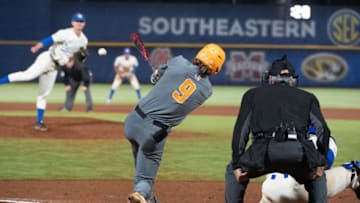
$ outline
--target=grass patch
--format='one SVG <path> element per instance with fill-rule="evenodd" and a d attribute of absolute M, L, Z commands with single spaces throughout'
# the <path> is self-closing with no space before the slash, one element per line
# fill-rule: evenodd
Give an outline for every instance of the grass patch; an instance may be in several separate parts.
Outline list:
<path fill-rule="evenodd" d="M 322 107 L 333 108 L 359 108 L 360 99 L 359 88 L 353 88 L 349 89 L 345 88 L 314 88 L 310 87 L 308 88 L 301 88 L 315 94 L 318 98 Z M 247 86 L 213 86 L 213 95 L 206 101 L 205 105 L 213 105 L 217 106 L 222 105 L 239 106 L 243 94 L 251 87 Z M 34 102 L 38 92 L 38 83 L 13 83 L 5 85 L 0 85 L 0 92 L 18 92 L 21 94 L 11 94 L 11 97 L 1 97 L 0 102 Z M 132 87 L 128 84 L 123 84 L 118 89 L 114 95 L 113 100 L 113 104 L 133 104 L 137 102 L 136 94 Z M 108 96 L 111 84 L 91 84 L 91 91 L 93 98 L 93 102 L 96 104 L 104 104 Z M 63 103 L 65 98 L 64 84 L 56 83 L 52 92 L 48 97 L 48 103 Z M 151 85 L 142 84 L 141 89 L 142 95 L 145 96 L 150 91 L 153 86 Z M 76 103 L 85 103 L 85 97 L 83 93 L 79 91 L 76 98 Z"/>
<path fill-rule="evenodd" d="M 125 140 L 69 140 L 36 138 L 30 139 L 0 138 L 0 179 L 6 180 L 23 179 L 132 179 L 133 173 L 133 162 L 130 144 Z M 223 181 L 226 164 L 231 160 L 231 143 L 232 133 L 236 116 L 211 116 L 189 115 L 182 124 L 172 130 L 180 132 L 188 131 L 203 134 L 199 137 L 169 138 L 165 150 L 158 178 L 165 180 L 212 180 Z M 328 124 L 338 144 L 338 155 L 335 161 L 335 166 L 354 159 L 359 159 L 360 149 L 360 141 L 357 137 L 360 121 L 336 120 L 328 120 Z M 360 96 L 358 89 L 308 88 L 306 89 L 318 96 L 322 107 L 351 108 L 359 108 Z M 250 87 L 235 87 L 215 86 L 213 95 L 204 105 L 220 105 L 239 106 L 243 93 Z M 20 83 L 0 86 L 0 91 L 4 93 L 9 92 L 16 92 L 20 94 L 11 94 L 11 97 L 1 97 L 0 102 L 34 102 L 37 95 L 37 83 Z M 90 114 L 82 112 L 74 112 L 67 114 L 54 111 L 47 111 L 45 116 L 79 117 L 94 118 L 115 121 L 124 121 L 127 114 L 94 112 Z M 135 104 L 137 101 L 135 93 L 130 86 L 126 84 L 120 87 L 115 95 L 114 104 Z M 95 104 L 104 104 L 111 84 L 96 84 L 91 87 Z M 56 84 L 54 90 L 49 97 L 48 103 L 62 103 L 65 96 L 63 84 Z M 35 116 L 35 111 L 0 111 L 0 115 L 21 116 Z M 75 103 L 85 103 L 85 98 L 80 90 Z M 143 96 L 150 90 L 151 86 L 143 84 L 142 89 Z"/>

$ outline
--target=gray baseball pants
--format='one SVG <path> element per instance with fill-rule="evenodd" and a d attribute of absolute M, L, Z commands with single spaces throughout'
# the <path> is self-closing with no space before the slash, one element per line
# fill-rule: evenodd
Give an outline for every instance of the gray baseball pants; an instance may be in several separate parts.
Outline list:
<path fill-rule="evenodd" d="M 125 135 L 131 144 L 133 155 L 135 167 L 134 182 L 134 191 L 140 193 L 147 199 L 151 198 L 153 191 L 153 184 L 159 168 L 162 157 L 168 131 L 158 125 L 154 124 L 154 120 L 149 117 L 145 115 L 140 115 L 137 111 L 133 110 L 128 116 L 125 121 Z"/>

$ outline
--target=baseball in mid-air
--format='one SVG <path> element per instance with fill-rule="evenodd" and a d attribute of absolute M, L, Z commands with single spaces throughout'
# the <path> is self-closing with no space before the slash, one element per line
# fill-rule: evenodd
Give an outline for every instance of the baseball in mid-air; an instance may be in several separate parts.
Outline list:
<path fill-rule="evenodd" d="M 104 48 L 99 48 L 98 51 L 97 50 L 99 56 L 105 56 L 107 54 L 107 50 Z"/>

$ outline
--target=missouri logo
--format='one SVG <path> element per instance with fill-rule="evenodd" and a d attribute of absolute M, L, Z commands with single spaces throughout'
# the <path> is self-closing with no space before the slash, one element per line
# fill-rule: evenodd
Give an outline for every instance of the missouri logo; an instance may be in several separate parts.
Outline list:
<path fill-rule="evenodd" d="M 355 11 L 350 9 L 342 9 L 337 11 L 329 18 L 327 28 L 328 35 L 331 41 L 335 44 L 343 46 L 352 46 L 357 44 L 360 40 L 360 18 L 359 14 Z"/>
<path fill-rule="evenodd" d="M 328 83 L 340 80 L 347 74 L 348 70 L 348 65 L 344 59 L 337 55 L 329 53 L 320 53 L 311 55 L 304 60 L 301 66 L 302 73 L 309 79 L 315 81 L 323 83 Z"/>
<path fill-rule="evenodd" d="M 234 51 L 230 53 L 230 59 L 227 61 L 226 66 L 226 75 L 228 75 L 232 81 L 240 82 L 243 81 L 249 81 L 253 82 L 257 81 L 261 81 L 261 77 L 263 72 L 266 70 L 269 65 L 265 58 L 265 53 L 263 52 L 250 52 L 248 56 L 245 52 L 239 51 Z"/>

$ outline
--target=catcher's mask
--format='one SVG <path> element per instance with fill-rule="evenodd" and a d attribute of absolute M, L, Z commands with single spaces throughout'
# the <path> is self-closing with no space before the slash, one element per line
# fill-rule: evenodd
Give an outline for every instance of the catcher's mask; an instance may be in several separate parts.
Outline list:
<path fill-rule="evenodd" d="M 263 76 L 262 77 L 262 83 L 271 85 L 276 84 L 282 83 L 287 84 L 291 86 L 296 86 L 297 84 L 297 80 L 298 76 L 296 75 L 295 74 L 295 70 L 293 66 L 287 59 L 287 55 L 285 55 L 280 59 L 278 59 L 273 62 L 271 66 L 270 70 L 264 72 Z"/>
<path fill-rule="evenodd" d="M 207 66 L 209 70 L 211 75 L 214 75 L 218 73 L 221 69 L 224 62 L 226 58 L 224 50 L 219 45 L 212 43 L 205 45 L 197 54 L 194 59 L 194 60 L 198 60 L 202 62 L 205 66 Z"/>

